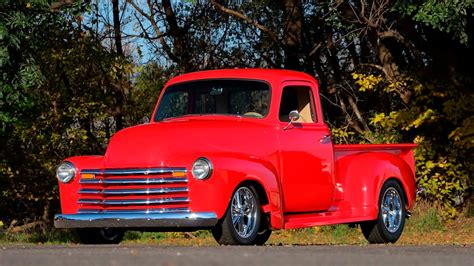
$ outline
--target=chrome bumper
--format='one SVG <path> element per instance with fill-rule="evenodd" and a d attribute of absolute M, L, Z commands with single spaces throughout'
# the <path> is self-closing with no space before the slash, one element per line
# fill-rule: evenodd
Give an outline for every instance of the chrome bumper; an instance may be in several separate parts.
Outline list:
<path fill-rule="evenodd" d="M 141 228 L 145 227 L 152 228 L 166 227 L 170 228 L 191 227 L 210 227 L 215 226 L 218 220 L 216 214 L 211 212 L 185 213 L 176 212 L 176 213 L 99 213 L 62 214 L 55 215 L 54 224 L 56 228 L 110 228 L 114 227 L 123 228 Z"/>

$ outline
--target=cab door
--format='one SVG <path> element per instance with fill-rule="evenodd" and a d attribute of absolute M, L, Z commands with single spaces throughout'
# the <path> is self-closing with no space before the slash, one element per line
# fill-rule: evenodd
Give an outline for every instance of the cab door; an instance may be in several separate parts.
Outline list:
<path fill-rule="evenodd" d="M 280 101 L 278 135 L 280 147 L 281 176 L 284 204 L 284 212 L 288 213 L 297 212 L 307 212 L 328 210 L 333 200 L 334 192 L 333 163 L 333 146 L 331 140 L 329 128 L 322 120 L 322 116 L 319 111 L 319 95 L 315 95 L 316 85 L 311 82 L 283 82 L 282 96 Z M 295 122 L 289 123 L 288 115 L 291 110 L 297 110 L 301 116 Z"/>

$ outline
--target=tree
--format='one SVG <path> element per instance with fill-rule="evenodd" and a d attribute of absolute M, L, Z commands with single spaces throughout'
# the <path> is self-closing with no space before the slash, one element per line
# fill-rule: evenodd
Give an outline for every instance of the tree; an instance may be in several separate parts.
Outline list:
<path fill-rule="evenodd" d="M 118 60 L 114 54 L 104 48 L 99 40 L 82 29 L 80 13 L 85 9 L 81 3 L 53 12 L 50 5 L 45 1 L 6 1 L 0 10 L 10 10 L 0 14 L 0 31 L 3 50 L 0 55 L 3 73 L 0 83 L 1 100 L 0 107 L 1 113 L 0 188 L 3 192 L 0 196 L 1 220 L 9 224 L 27 223 L 39 218 L 45 223 L 49 223 L 50 214 L 57 211 L 57 182 L 54 177 L 55 168 L 62 158 L 77 154 L 92 154 L 103 153 L 106 143 L 114 131 L 111 124 L 115 99 L 110 93 L 113 89 L 114 80 L 118 80 L 116 68 L 122 68 L 123 60 Z"/>

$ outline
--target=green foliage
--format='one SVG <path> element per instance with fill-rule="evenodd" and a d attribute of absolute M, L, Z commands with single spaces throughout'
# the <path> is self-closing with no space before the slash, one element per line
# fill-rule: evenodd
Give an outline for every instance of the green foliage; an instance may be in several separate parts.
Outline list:
<path fill-rule="evenodd" d="M 291 14 L 277 1 L 247 1 L 241 5 L 227 4 L 249 18 L 245 21 L 220 11 L 209 3 L 172 1 L 179 30 L 171 31 L 168 24 L 173 18 L 158 5 L 156 14 L 162 34 L 156 34 L 140 43 L 141 47 L 150 44 L 146 53 L 160 60 L 143 65 L 137 65 L 132 58 L 116 54 L 111 47 L 110 25 L 98 27 L 86 23 L 88 15 L 94 22 L 102 17 L 84 4 L 91 1 L 77 1 L 53 12 L 47 0 L 2 0 L 0 4 L 0 211 L 0 226 L 7 227 L 16 219 L 19 225 L 50 216 L 58 210 L 58 192 L 53 170 L 62 158 L 74 155 L 101 154 L 123 118 L 123 126 L 143 123 L 150 117 L 161 89 L 168 78 L 183 71 L 216 68 L 251 67 L 284 67 L 289 53 L 293 53 L 299 69 L 318 77 L 326 115 L 337 143 L 384 142 L 415 142 L 420 145 L 416 151 L 418 184 L 427 187 L 429 200 L 443 206 L 443 216 L 453 217 L 471 194 L 474 168 L 472 153 L 474 142 L 474 97 L 472 93 L 471 61 L 465 59 L 473 52 L 467 48 L 474 4 L 471 0 L 427 1 L 402 0 L 390 1 L 381 6 L 379 1 L 304 1 L 300 33 L 299 22 L 290 25 Z M 288 50 L 288 30 L 294 31 L 298 44 Z M 133 54 L 134 44 L 124 39 L 124 50 Z M 346 227 L 336 227 L 335 234 L 343 234 Z M 161 36 L 169 47 L 168 52 L 160 41 Z M 36 239 L 53 239 L 41 233 Z M 302 234 L 315 231 L 310 229 L 296 232 Z M 146 37 L 150 32 L 137 34 Z M 265 27 L 255 28 L 256 23 Z M 404 100 L 399 95 L 408 95 Z"/>
<path fill-rule="evenodd" d="M 0 143 L 2 148 L 0 152 L 0 219 L 8 224 L 15 219 L 25 222 L 57 212 L 57 183 L 54 177 L 55 168 L 62 158 L 80 154 L 93 154 L 102 153 L 114 129 L 112 117 L 117 104 L 115 95 L 117 83 L 121 83 L 118 72 L 126 73 L 128 64 L 126 59 L 118 58 L 104 48 L 99 40 L 88 34 L 72 22 L 77 11 L 74 7 L 60 12 L 51 12 L 46 1 L 26 2 L 7 1 L 2 4 L 2 10 L 9 9 L 9 13 L 3 12 L 0 15 L 1 40 L 4 53 L 0 57 L 2 73 L 0 81 Z"/>
<path fill-rule="evenodd" d="M 44 230 L 44 228 L 41 230 L 29 230 L 25 232 L 16 233 L 0 232 L 0 243 L 13 243 L 42 243 L 55 244 L 74 243 L 78 243 L 79 240 L 74 230 L 58 230 L 54 229 L 50 230 Z"/>
<path fill-rule="evenodd" d="M 321 232 L 326 233 L 330 233 L 333 238 L 338 239 L 343 238 L 348 235 L 354 232 L 355 230 L 355 228 L 351 228 L 347 225 L 343 224 L 340 225 L 326 226 L 321 227 Z"/>
<path fill-rule="evenodd" d="M 136 67 L 134 70 L 137 76 L 130 99 L 130 108 L 125 111 L 129 114 L 134 123 L 143 123 L 145 118 L 151 119 L 151 115 L 161 91 L 165 83 L 170 77 L 169 73 L 155 62 L 152 62 L 146 65 Z"/>
<path fill-rule="evenodd" d="M 429 199 L 442 204 L 445 216 L 452 217 L 457 214 L 455 207 L 462 205 L 464 198 L 470 187 L 472 168 L 471 156 L 473 144 L 472 128 L 466 127 L 473 118 L 474 103 L 472 94 L 466 94 L 451 87 L 447 89 L 448 84 L 438 84 L 434 81 L 415 82 L 413 77 L 408 77 L 394 85 L 384 80 L 377 79 L 373 75 L 353 74 L 353 78 L 360 87 L 359 91 L 376 90 L 383 93 L 390 93 L 389 87 L 401 89 L 400 84 L 412 84 L 415 95 L 410 106 L 403 106 L 397 110 L 393 110 L 388 113 L 383 112 L 375 113 L 369 121 L 375 128 L 374 135 L 376 142 L 404 142 L 404 136 L 410 136 L 419 146 L 415 151 L 418 185 L 426 188 Z M 445 102 L 441 105 L 437 103 Z"/>
<path fill-rule="evenodd" d="M 166 237 L 166 233 L 156 232 L 147 232 L 131 231 L 127 231 L 124 236 L 124 240 L 126 241 L 139 242 L 155 242 Z"/>
<path fill-rule="evenodd" d="M 469 37 L 468 32 L 466 30 L 466 26 L 468 18 L 468 10 L 474 8 L 474 2 L 471 0 L 448 0 L 444 1 L 432 0 L 423 1 L 405 0 L 400 0 L 395 4 L 394 8 L 409 16 L 414 20 L 432 28 L 450 34 L 460 42 L 463 44 L 467 45 Z"/>
<path fill-rule="evenodd" d="M 356 84 L 359 85 L 359 91 L 363 92 L 373 90 L 375 86 L 377 86 L 383 79 L 381 75 L 377 75 L 377 76 L 371 74 L 367 75 L 356 73 L 352 73 L 352 77 L 355 81 Z"/>
<path fill-rule="evenodd" d="M 415 215 L 406 220 L 406 224 L 407 230 L 419 233 L 427 233 L 435 231 L 435 230 L 440 231 L 445 231 L 445 226 L 442 217 L 444 212 L 440 208 L 426 202 L 422 201 L 423 202 L 418 202 L 417 211 Z"/>

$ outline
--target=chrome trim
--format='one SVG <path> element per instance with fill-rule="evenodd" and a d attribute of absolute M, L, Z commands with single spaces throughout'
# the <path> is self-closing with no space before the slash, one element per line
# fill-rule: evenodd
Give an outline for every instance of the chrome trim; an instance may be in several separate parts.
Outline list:
<path fill-rule="evenodd" d="M 131 209 L 113 210 L 103 209 L 105 210 L 95 209 L 80 209 L 78 210 L 78 214 L 91 214 L 110 213 L 128 213 L 139 214 L 160 213 L 177 213 L 179 212 L 184 213 L 188 213 L 191 211 L 187 208 L 162 208 L 158 209 Z"/>
<path fill-rule="evenodd" d="M 55 215 L 54 224 L 56 228 L 110 228 L 114 227 L 123 228 L 166 227 L 208 227 L 215 226 L 218 220 L 216 214 L 212 212 L 207 212 L 187 213 L 177 212 L 175 213 L 158 213 L 148 214 L 126 213 L 112 213 L 90 214 L 61 214 Z"/>
<path fill-rule="evenodd" d="M 171 188 L 156 188 L 134 189 L 80 189 L 78 193 L 81 194 L 92 194 L 113 195 L 145 195 L 160 194 L 177 193 L 181 193 L 188 192 L 188 187 L 173 187 Z"/>
<path fill-rule="evenodd" d="M 178 198 L 168 198 L 146 199 L 134 199 L 126 200 L 128 199 L 120 200 L 110 200 L 104 199 L 106 200 L 96 199 L 79 199 L 78 202 L 80 204 L 104 205 L 150 205 L 157 204 L 180 203 L 186 203 L 190 200 L 186 197 L 180 197 Z"/>
<path fill-rule="evenodd" d="M 187 172 L 186 168 L 132 168 L 130 169 L 106 169 L 102 170 L 96 169 L 85 169 L 81 170 L 81 174 L 85 174 L 106 175 L 124 176 L 129 175 L 144 175 L 167 174 L 171 174 L 175 172 Z"/>
<path fill-rule="evenodd" d="M 105 185 L 112 184 L 131 184 L 129 185 L 136 184 L 166 184 L 183 183 L 187 183 L 189 179 L 185 178 L 130 178 L 120 179 L 116 178 L 118 179 L 80 179 L 80 184 L 107 184 Z"/>

